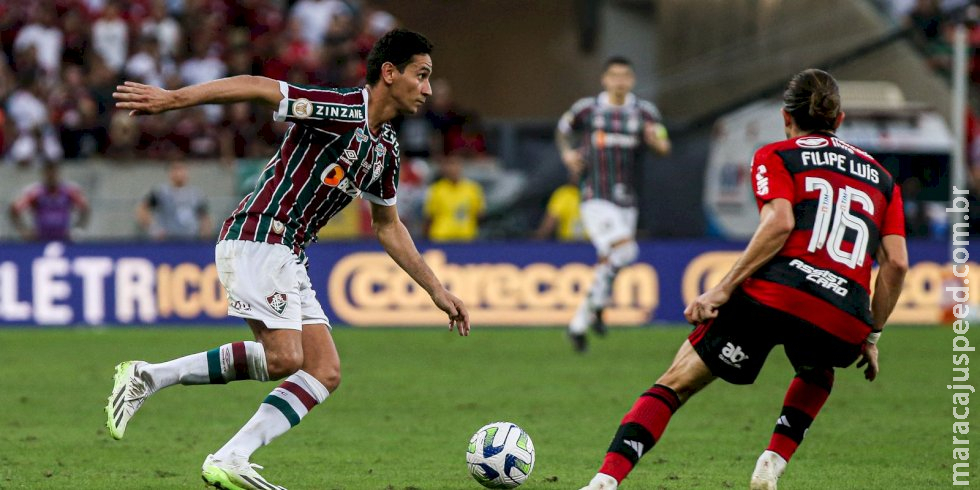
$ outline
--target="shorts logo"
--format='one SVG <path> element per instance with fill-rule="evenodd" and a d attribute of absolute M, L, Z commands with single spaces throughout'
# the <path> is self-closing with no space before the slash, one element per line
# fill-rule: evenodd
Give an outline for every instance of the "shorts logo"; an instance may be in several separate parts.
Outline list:
<path fill-rule="evenodd" d="M 719 358 L 727 364 L 737 368 L 741 368 L 740 362 L 748 359 L 750 357 L 743 352 L 740 346 L 736 346 L 729 342 L 728 342 L 719 355 Z"/>
<path fill-rule="evenodd" d="M 819 148 L 827 146 L 829 144 L 827 140 L 823 138 L 819 137 L 804 137 L 796 140 L 796 144 L 800 147 L 805 148 Z"/>
<path fill-rule="evenodd" d="M 286 294 L 276 291 L 271 295 L 266 298 L 269 305 L 278 315 L 282 315 L 287 305 L 287 298 Z"/>
<path fill-rule="evenodd" d="M 308 99 L 304 98 L 298 98 L 293 103 L 293 112 L 295 117 L 303 119 L 308 117 L 312 114 L 313 110 L 313 105 Z"/>
<path fill-rule="evenodd" d="M 241 312 L 251 312 L 251 308 L 250 304 L 244 301 L 238 300 L 229 300 L 230 306 L 234 309 Z"/>

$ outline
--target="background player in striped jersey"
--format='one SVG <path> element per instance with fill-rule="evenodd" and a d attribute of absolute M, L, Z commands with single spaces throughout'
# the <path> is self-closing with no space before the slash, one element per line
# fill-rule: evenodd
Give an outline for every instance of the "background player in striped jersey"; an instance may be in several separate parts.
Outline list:
<path fill-rule="evenodd" d="M 615 490 L 637 462 L 660 439 L 673 413 L 689 398 L 718 377 L 735 384 L 752 384 L 774 345 L 781 344 L 796 371 L 768 447 L 758 459 L 750 484 L 753 490 L 772 490 L 831 391 L 835 367 L 846 367 L 859 358 L 858 368 L 866 364 L 865 377 L 871 382 L 878 374 L 877 340 L 898 299 L 908 265 L 901 195 L 890 174 L 867 153 L 838 139 L 834 134 L 844 117 L 836 82 L 827 72 L 810 69 L 793 76 L 784 93 L 783 116 L 787 139 L 758 149 L 752 163 L 753 186 L 760 212 L 760 223 L 747 248 L 720 283 L 696 299 L 684 311 L 686 319 L 697 326 L 679 350 L 670 368 L 638 399 L 622 421 L 598 473 L 584 490 Z M 873 257 L 880 265 L 873 299 L 869 295 Z"/>
<path fill-rule="evenodd" d="M 604 91 L 596 96 L 580 99 L 560 118 L 555 137 L 564 165 L 579 179 L 581 190 L 581 218 L 586 231 L 597 250 L 598 263 L 593 284 L 569 325 L 569 334 L 575 348 L 582 353 L 586 348 L 586 332 L 590 325 L 600 336 L 607 332 L 601 314 L 610 299 L 612 284 L 619 270 L 637 260 L 638 247 L 635 241 L 637 213 L 634 187 L 636 168 L 640 161 L 643 148 L 648 147 L 663 155 L 669 153 L 671 146 L 657 108 L 650 102 L 639 99 L 631 92 L 635 83 L 635 77 L 630 60 L 622 57 L 613 57 L 606 62 L 601 81 Z"/>
<path fill-rule="evenodd" d="M 274 157 L 268 162 L 253 192 L 246 196 L 222 227 L 216 249 L 218 275 L 229 296 L 229 314 L 246 319 L 257 341 L 237 342 L 160 364 L 132 361 L 117 365 L 115 384 L 106 409 L 111 436 L 121 438 L 131 417 L 151 393 L 174 384 L 217 384 L 246 379 L 287 379 L 268 395 L 255 414 L 237 434 L 203 463 L 202 476 L 209 485 L 226 489 L 278 489 L 255 472 L 249 460 L 253 452 L 291 428 L 340 385 L 339 358 L 325 317 L 306 272 L 305 247 L 315 238 L 317 230 L 356 196 L 370 201 L 375 234 L 389 255 L 428 293 L 435 304 L 449 315 L 449 328 L 467 336 L 470 322 L 463 303 L 444 288 L 422 259 L 395 208 L 399 165 L 399 146 L 389 121 L 400 114 L 414 114 L 431 94 L 429 79 L 432 70 L 431 43 L 420 34 L 400 29 L 389 32 L 376 43 L 368 57 L 367 86 L 347 89 L 296 86 L 262 77 L 236 76 L 170 91 L 130 82 L 116 88 L 117 106 L 134 114 L 151 114 L 203 104 L 257 101 L 275 107 L 274 118 L 293 122 Z"/>

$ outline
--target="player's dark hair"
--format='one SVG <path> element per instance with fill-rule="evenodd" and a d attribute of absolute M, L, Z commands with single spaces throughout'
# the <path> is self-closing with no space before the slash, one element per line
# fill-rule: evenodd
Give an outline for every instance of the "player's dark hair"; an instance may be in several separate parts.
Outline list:
<path fill-rule="evenodd" d="M 631 68 L 633 67 L 631 60 L 623 56 L 616 55 L 612 56 L 606 60 L 603 66 L 603 71 L 614 65 L 623 65 L 627 66 Z"/>
<path fill-rule="evenodd" d="M 789 82 L 783 94 L 784 108 L 791 116 L 799 128 L 804 131 L 833 130 L 837 118 L 841 111 L 841 104 L 838 85 L 835 79 L 827 72 L 816 69 L 807 69 L 795 75 Z"/>
<path fill-rule="evenodd" d="M 367 61 L 366 83 L 373 85 L 381 79 L 381 68 L 384 63 L 389 62 L 396 66 L 399 72 L 403 72 L 405 67 L 409 64 L 415 55 L 430 54 L 433 48 L 432 43 L 425 37 L 419 33 L 399 28 L 388 32 L 375 43 L 368 56 Z"/>

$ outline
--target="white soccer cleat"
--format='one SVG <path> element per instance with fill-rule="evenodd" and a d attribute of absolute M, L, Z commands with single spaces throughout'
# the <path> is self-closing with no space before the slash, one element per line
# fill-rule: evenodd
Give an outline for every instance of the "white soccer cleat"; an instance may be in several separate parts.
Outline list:
<path fill-rule="evenodd" d="M 105 409 L 107 416 L 107 428 L 114 439 L 122 439 L 129 421 L 152 392 L 148 383 L 139 376 L 138 369 L 148 363 L 141 361 L 127 361 L 117 365 L 115 369 L 114 384 Z"/>
<path fill-rule="evenodd" d="M 228 459 L 219 459 L 212 455 L 208 455 L 202 467 L 202 478 L 206 484 L 212 487 L 224 490 L 287 490 L 283 487 L 272 484 L 257 473 L 254 469 L 264 469 L 259 465 L 251 463 L 245 458 L 234 454 Z"/>
<path fill-rule="evenodd" d="M 750 486 L 750 490 L 777 490 L 777 482 L 779 478 L 785 470 L 787 463 L 780 455 L 770 450 L 765 450 L 757 461 L 755 469 L 752 475 Z"/>
<path fill-rule="evenodd" d="M 584 487 L 580 490 L 616 490 L 618 487 L 618 483 L 616 479 L 609 475 L 601 473 L 597 473 L 586 487 Z"/>

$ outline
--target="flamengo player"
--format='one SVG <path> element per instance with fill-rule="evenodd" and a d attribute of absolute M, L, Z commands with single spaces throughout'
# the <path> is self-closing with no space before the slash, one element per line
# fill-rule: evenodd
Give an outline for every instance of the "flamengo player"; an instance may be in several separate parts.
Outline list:
<path fill-rule="evenodd" d="M 637 216 L 634 187 L 636 167 L 644 147 L 652 148 L 662 155 L 669 153 L 671 146 L 657 108 L 649 101 L 638 99 L 631 91 L 635 83 L 635 77 L 630 60 L 622 57 L 612 57 L 606 62 L 601 82 L 605 91 L 596 96 L 580 99 L 560 118 L 555 137 L 563 161 L 572 176 L 579 178 L 582 202 L 580 206 L 581 221 L 597 251 L 598 263 L 590 290 L 569 324 L 568 333 L 575 349 L 580 352 L 586 351 L 586 332 L 590 325 L 597 334 L 604 335 L 606 330 L 601 313 L 610 300 L 613 281 L 619 271 L 637 260 L 639 250 L 635 239 Z"/>
<path fill-rule="evenodd" d="M 263 102 L 275 108 L 274 118 L 293 122 L 275 156 L 268 162 L 255 188 L 224 223 L 216 247 L 216 264 L 220 280 L 228 293 L 230 315 L 245 318 L 256 340 L 225 344 L 214 349 L 159 364 L 131 361 L 117 365 L 115 383 L 106 408 L 110 433 L 116 439 L 122 438 L 130 419 L 150 394 L 172 385 L 218 384 L 247 379 L 263 380 L 287 378 L 261 402 L 257 412 L 231 440 L 204 461 L 201 474 L 207 484 L 224 489 L 281 489 L 263 479 L 249 461 L 253 452 L 292 427 L 337 389 L 340 381 L 339 358 L 325 317 L 308 277 L 304 250 L 320 227 L 356 197 L 370 200 L 374 231 L 388 254 L 420 285 L 449 317 L 449 328 L 468 335 L 469 317 L 461 301 L 448 292 L 425 264 L 394 207 L 399 167 L 399 147 L 389 121 L 398 115 L 415 113 L 431 93 L 429 78 L 432 70 L 431 43 L 419 34 L 399 29 L 385 34 L 369 53 L 366 88 L 336 89 L 297 86 L 261 77 L 237 76 L 170 91 L 126 81 L 114 95 L 119 108 L 132 110 L 131 114 L 152 114 L 206 103 Z"/>
<path fill-rule="evenodd" d="M 793 76 L 784 93 L 783 119 L 788 140 L 769 144 L 756 152 L 752 165 L 753 185 L 760 211 L 760 223 L 746 250 L 719 284 L 702 295 L 685 309 L 685 318 L 697 326 L 679 350 L 670 368 L 638 399 L 622 421 L 598 473 L 584 490 L 615 490 L 637 462 L 660 439 L 672 414 L 688 399 L 717 377 L 735 384 L 753 384 L 771 348 L 781 343 L 796 372 L 788 390 L 769 445 L 759 458 L 750 482 L 753 490 L 776 490 L 778 479 L 831 392 L 835 367 L 846 367 L 859 358 L 858 368 L 866 364 L 865 377 L 872 382 L 878 373 L 877 339 L 898 299 L 908 266 L 901 195 L 890 174 L 868 154 L 833 135 L 843 118 L 836 81 L 826 72 L 810 69 Z M 873 257 L 880 265 L 873 299 L 868 297 Z"/>

